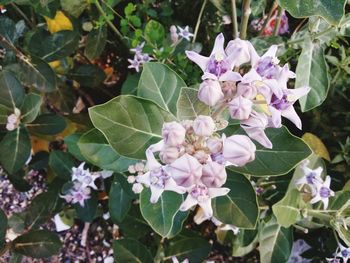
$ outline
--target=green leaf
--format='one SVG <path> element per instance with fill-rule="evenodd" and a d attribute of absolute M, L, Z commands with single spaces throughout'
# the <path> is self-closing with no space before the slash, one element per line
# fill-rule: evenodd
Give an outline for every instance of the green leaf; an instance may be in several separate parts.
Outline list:
<path fill-rule="evenodd" d="M 164 39 L 165 37 L 165 30 L 162 24 L 154 20 L 149 20 L 146 25 L 145 28 L 144 32 L 145 38 L 147 41 L 157 45 L 160 45 Z"/>
<path fill-rule="evenodd" d="M 126 179 L 121 175 L 117 176 L 116 175 L 112 183 L 109 194 L 109 199 L 108 203 L 109 207 L 109 211 L 112 221 L 118 224 L 124 220 L 131 206 L 131 202 L 133 198 L 124 188 L 120 181 Z"/>
<path fill-rule="evenodd" d="M 152 257 L 148 249 L 144 245 L 137 241 L 138 240 L 128 238 L 124 238 L 124 239 L 115 240 L 113 243 L 114 259 L 115 257 L 116 262 L 125 262 L 146 263 L 152 263 L 154 262 Z"/>
<path fill-rule="evenodd" d="M 253 0 L 251 4 L 252 14 L 255 17 L 263 13 L 266 7 L 267 1 L 265 0 Z"/>
<path fill-rule="evenodd" d="M 300 98 L 300 102 L 301 108 L 303 112 L 308 111 L 322 104 L 325 99 L 326 99 L 330 84 L 330 80 L 327 66 L 326 61 L 324 55 L 324 48 L 317 42 L 312 42 L 311 40 L 307 40 L 304 44 L 301 55 L 299 57 L 297 66 L 296 71 L 296 78 L 295 87 L 297 88 L 305 86 L 311 87 L 311 91 L 304 97 Z"/>
<path fill-rule="evenodd" d="M 17 74 L 18 77 L 22 84 L 29 87 L 33 86 L 40 91 L 47 92 L 51 92 L 56 90 L 56 75 L 52 68 L 42 59 L 31 55 L 31 60 L 21 60 L 19 64 L 13 64 L 6 67 L 13 72 Z"/>
<path fill-rule="evenodd" d="M 138 91 L 137 95 L 144 98 L 149 99 L 157 103 L 161 107 L 166 110 L 172 113 L 175 117 L 177 113 L 177 100 L 179 96 L 181 87 L 186 87 L 185 82 L 172 70 L 167 66 L 163 64 L 154 62 L 151 62 L 144 64 L 138 87 Z"/>
<path fill-rule="evenodd" d="M 1 16 L 0 19 L 0 35 L 4 37 L 5 39 L 11 43 L 13 43 L 18 39 L 18 35 L 16 33 L 16 26 L 14 22 L 14 21 L 7 17 L 3 16 Z"/>
<path fill-rule="evenodd" d="M 286 0 L 279 0 L 279 4 L 280 4 L 282 8 L 286 9 L 293 17 L 299 18 L 308 17 L 318 15 L 322 17 L 327 20 L 329 24 L 337 25 L 340 21 L 344 13 L 345 6 L 346 0 L 335 0 L 331 1 L 327 0 L 292 0 L 294 1 Z"/>
<path fill-rule="evenodd" d="M 210 0 L 211 3 L 219 10 L 221 14 L 227 14 L 227 11 L 225 9 L 225 5 L 224 0 Z"/>
<path fill-rule="evenodd" d="M 78 218 L 85 222 L 90 222 L 90 223 L 95 219 L 97 211 L 98 205 L 97 193 L 93 192 L 91 194 L 91 197 L 84 202 L 84 206 L 82 206 L 78 203 L 74 204 L 74 207 L 77 213 Z"/>
<path fill-rule="evenodd" d="M 8 222 L 6 214 L 0 208 L 0 251 L 1 249 L 5 243 L 5 239 L 8 225 Z"/>
<path fill-rule="evenodd" d="M 195 119 L 198 115 L 209 115 L 210 111 L 210 107 L 205 104 L 198 99 L 198 90 L 192 88 L 182 87 L 180 93 L 177 103 L 177 118 L 181 120 L 191 119 Z"/>
<path fill-rule="evenodd" d="M 132 96 L 122 95 L 111 100 L 107 103 L 89 108 L 90 117 L 94 126 L 104 134 L 110 144 L 118 153 L 131 158 L 144 159 L 147 147 L 161 140 L 161 131 L 163 123 L 169 121 L 173 120 L 172 115 L 160 108 L 153 102 Z"/>
<path fill-rule="evenodd" d="M 5 106 L 0 104 L 0 124 L 7 124 L 7 119 L 9 115 L 13 113 L 14 112 Z"/>
<path fill-rule="evenodd" d="M 126 80 L 124 82 L 122 86 L 121 94 L 124 95 L 135 95 L 137 94 L 138 84 L 140 79 L 140 75 L 139 73 L 135 74 L 131 74 L 129 73 Z"/>
<path fill-rule="evenodd" d="M 0 162 L 3 167 L 8 173 L 12 174 L 19 170 L 26 162 L 30 156 L 31 152 L 31 143 L 28 131 L 24 127 L 20 127 L 15 130 L 7 133 L 0 143 Z"/>
<path fill-rule="evenodd" d="M 78 17 L 80 16 L 89 5 L 89 2 L 86 0 L 60 0 L 61 5 L 63 10 L 67 12 L 69 14 L 77 18 Z"/>
<path fill-rule="evenodd" d="M 0 104 L 10 109 L 14 110 L 14 108 L 20 108 L 25 98 L 25 91 L 23 87 L 19 81 L 12 72 L 5 70 L 1 72 L 0 73 Z"/>
<path fill-rule="evenodd" d="M 31 231 L 18 237 L 13 241 L 13 245 L 14 251 L 20 254 L 31 257 L 36 258 L 46 258 L 58 254 L 62 244 L 60 240 L 59 236 L 52 232 L 47 230 L 38 230 L 34 231 Z"/>
<path fill-rule="evenodd" d="M 71 179 L 72 169 L 75 165 L 74 166 L 74 161 L 69 153 L 67 153 L 60 151 L 54 151 L 50 153 L 49 161 L 49 165 L 50 167 L 57 176 L 67 181 Z"/>
<path fill-rule="evenodd" d="M 27 125 L 31 132 L 43 135 L 55 135 L 63 131 L 66 127 L 66 122 L 64 118 L 59 115 L 49 113 L 47 114 L 43 114 L 37 117 L 32 123 Z"/>
<path fill-rule="evenodd" d="M 106 44 L 107 36 L 107 27 L 105 26 L 100 26 L 99 28 L 95 29 L 94 29 L 87 35 L 85 51 L 84 52 L 85 56 L 91 60 L 95 59 L 99 57 L 103 51 Z"/>
<path fill-rule="evenodd" d="M 106 77 L 104 71 L 97 66 L 93 65 L 85 64 L 86 65 L 81 65 L 75 68 L 68 73 L 67 76 L 68 77 L 78 82 L 79 82 L 80 85 L 93 88 L 98 86 L 103 82 Z"/>
<path fill-rule="evenodd" d="M 64 140 L 65 144 L 67 145 L 68 151 L 71 154 L 77 159 L 80 161 L 86 161 L 86 159 L 82 154 L 80 148 L 79 150 L 78 142 L 82 135 L 83 134 L 77 133 L 75 133 L 65 137 Z"/>
<path fill-rule="evenodd" d="M 275 218 L 273 216 L 267 223 L 263 223 L 259 233 L 259 239 L 260 247 L 259 245 L 260 257 L 260 261 L 263 263 L 274 263 L 287 262 L 290 255 L 293 243 L 293 235 L 292 228 L 285 228 L 278 224 Z"/>
<path fill-rule="evenodd" d="M 35 119 L 39 113 L 42 102 L 42 99 L 40 95 L 34 93 L 30 93 L 25 96 L 25 97 L 22 105 L 20 109 L 21 113 L 21 122 L 24 123 L 29 123 L 35 120 Z"/>
<path fill-rule="evenodd" d="M 186 237 L 184 238 L 170 241 L 169 245 L 166 250 L 165 253 L 167 257 L 175 256 L 181 262 L 187 258 L 191 263 L 199 263 L 204 261 L 207 257 L 211 249 L 210 243 L 206 240 L 202 238 L 192 237 Z"/>
<path fill-rule="evenodd" d="M 240 230 L 238 234 L 236 235 L 232 244 L 232 256 L 236 257 L 240 257 L 244 256 L 249 253 L 257 246 L 258 240 L 258 231 L 256 230 L 248 230 L 242 229 L 244 230 Z"/>
<path fill-rule="evenodd" d="M 225 196 L 215 198 L 212 202 L 213 206 L 214 216 L 222 222 L 226 224 L 231 224 L 236 226 L 240 228 L 255 228 L 259 214 L 259 210 L 257 200 L 256 193 L 249 180 L 243 175 L 235 173 L 227 169 L 227 180 L 225 186 L 229 188 L 230 192 Z"/>
<path fill-rule="evenodd" d="M 124 172 L 128 170 L 128 167 L 137 161 L 134 159 L 127 158 L 118 154 L 108 143 L 105 137 L 100 131 L 96 129 L 92 129 L 81 136 L 78 142 L 78 146 L 82 154 L 86 160 L 95 165 L 103 169 L 119 172 Z"/>
<path fill-rule="evenodd" d="M 302 201 L 301 195 L 298 189 L 291 189 L 291 190 L 287 192 L 284 198 L 277 203 L 273 205 L 273 212 L 276 217 L 278 224 L 286 228 L 290 227 L 298 221 L 302 219 L 301 216 L 300 210 L 299 208 Z"/>
<path fill-rule="evenodd" d="M 30 53 L 36 55 L 34 56 L 40 57 L 45 61 L 49 62 L 61 59 L 66 57 L 70 55 L 78 48 L 79 42 L 79 35 L 77 32 L 69 30 L 63 30 L 65 31 L 60 31 L 53 34 L 50 34 L 44 30 L 44 34 L 39 31 L 39 33 L 33 35 L 30 39 L 28 47 Z"/>
<path fill-rule="evenodd" d="M 256 144 L 256 153 L 255 160 L 243 167 L 235 167 L 231 166 L 229 169 L 236 172 L 246 174 L 257 176 L 274 176 L 286 174 L 291 170 L 299 163 L 306 158 L 312 153 L 309 147 L 299 138 L 291 134 L 286 127 L 284 127 L 278 129 L 274 128 L 267 128 L 265 131 L 268 137 L 271 141 L 273 145 L 273 149 L 267 149 L 259 144 Z"/>
<path fill-rule="evenodd" d="M 171 191 L 165 191 L 160 197 L 157 203 L 153 204 L 150 202 L 151 192 L 148 188 L 142 191 L 140 195 L 140 208 L 142 215 L 152 228 L 156 232 L 163 237 L 172 238 L 174 233 L 177 234 L 181 230 L 183 221 L 187 218 L 188 213 L 184 213 L 179 211 L 179 209 L 183 201 L 184 201 L 183 196 Z M 181 213 L 180 224 L 178 223 L 175 225 L 175 218 L 179 212 Z M 174 225 L 179 229 L 177 230 L 173 230 Z"/>

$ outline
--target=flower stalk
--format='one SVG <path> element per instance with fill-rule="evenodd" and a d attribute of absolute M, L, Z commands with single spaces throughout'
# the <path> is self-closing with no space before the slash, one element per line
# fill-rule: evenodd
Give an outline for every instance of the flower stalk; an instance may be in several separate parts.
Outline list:
<path fill-rule="evenodd" d="M 251 1 L 249 0 L 243 0 L 242 9 L 243 13 L 242 22 L 241 20 L 241 25 L 240 38 L 242 39 L 246 39 L 247 35 L 247 31 L 249 19 L 250 13 L 251 15 L 251 10 L 250 5 Z"/>

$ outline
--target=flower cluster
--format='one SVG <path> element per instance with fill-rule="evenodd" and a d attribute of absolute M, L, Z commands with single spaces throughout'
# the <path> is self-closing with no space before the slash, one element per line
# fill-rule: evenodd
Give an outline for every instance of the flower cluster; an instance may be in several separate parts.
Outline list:
<path fill-rule="evenodd" d="M 112 175 L 112 172 L 107 171 L 97 172 L 90 172 L 89 169 L 84 169 L 85 163 L 86 162 L 82 162 L 78 167 L 72 167 L 72 181 L 73 185 L 64 195 L 60 196 L 65 199 L 69 203 L 74 203 L 72 204 L 78 203 L 82 206 L 84 206 L 85 200 L 90 199 L 91 195 L 91 189 L 97 190 L 97 186 L 95 184 L 95 180 L 100 177 L 106 178 Z"/>
<path fill-rule="evenodd" d="M 181 194 L 187 193 L 187 197 L 179 209 L 182 211 L 186 211 L 198 204 L 203 210 L 205 219 L 211 218 L 213 214 L 211 199 L 220 196 L 226 195 L 230 189 L 222 187 L 226 181 L 227 176 L 225 166 L 229 165 L 242 166 L 254 160 L 256 147 L 252 141 L 246 135 L 234 135 L 226 138 L 224 135 L 221 137 L 215 133 L 216 129 L 216 125 L 212 117 L 200 115 L 194 120 L 185 120 L 180 123 L 176 122 L 170 122 L 164 123 L 162 130 L 162 140 L 157 143 L 150 146 L 146 151 L 148 172 L 137 175 L 134 190 L 140 189 L 140 183 L 150 188 L 151 192 L 150 203 L 156 203 L 161 195 L 165 191 L 172 191 Z M 156 160 L 155 153 L 159 154 L 160 161 Z M 128 181 L 132 183 L 133 179 Z"/>
<path fill-rule="evenodd" d="M 260 57 L 250 42 L 239 39 L 231 40 L 224 50 L 224 38 L 223 34 L 218 34 L 212 51 L 208 58 L 193 51 L 186 51 L 187 57 L 198 65 L 203 71 L 202 82 L 199 89 L 198 98 L 207 105 L 218 108 L 228 108 L 232 119 L 239 120 L 242 127 L 250 137 L 258 142 L 267 148 L 272 148 L 272 144 L 264 132 L 265 128 L 269 127 L 280 128 L 282 116 L 290 120 L 301 130 L 301 121 L 293 106 L 296 101 L 310 91 L 310 87 L 303 87 L 296 89 L 288 89 L 287 84 L 288 80 L 295 77 L 294 73 L 290 71 L 288 65 L 279 66 L 279 61 L 276 55 L 278 46 L 272 45 L 265 54 Z M 250 69 L 246 74 L 242 75 L 237 72 L 239 67 L 248 63 L 251 65 Z"/>
<path fill-rule="evenodd" d="M 337 258 L 342 258 L 343 261 L 341 262 L 348 262 L 348 259 L 350 259 L 350 248 L 348 247 L 343 246 L 342 244 L 338 243 L 338 247 L 336 253 L 334 254 L 334 258 L 327 258 L 327 261 L 330 262 L 340 262 L 340 259 Z"/>
<path fill-rule="evenodd" d="M 319 167 L 313 170 L 308 167 L 309 161 L 305 160 L 300 167 L 303 173 L 303 177 L 299 179 L 294 183 L 297 185 L 302 185 L 307 186 L 312 198 L 309 203 L 313 204 L 322 201 L 324 205 L 324 209 L 327 209 L 329 200 L 330 197 L 335 195 L 334 191 L 330 190 L 330 184 L 331 180 L 330 176 L 326 176 L 325 180 L 323 180 L 321 175 L 323 171 L 323 167 Z"/>
<path fill-rule="evenodd" d="M 150 61 L 154 59 L 148 54 L 147 53 L 143 53 L 143 48 L 145 44 L 145 42 L 142 42 L 142 43 L 138 45 L 134 48 L 129 51 L 133 51 L 131 52 L 135 53 L 133 59 L 128 59 L 128 62 L 131 64 L 127 67 L 129 68 L 133 68 L 138 72 L 140 71 L 140 67 L 145 63 Z"/>
<path fill-rule="evenodd" d="M 7 118 L 7 121 L 6 128 L 8 131 L 12 131 L 18 128 L 18 127 L 20 123 L 20 119 L 21 113 L 19 109 L 17 108 L 15 108 L 14 113 L 10 114 Z"/>

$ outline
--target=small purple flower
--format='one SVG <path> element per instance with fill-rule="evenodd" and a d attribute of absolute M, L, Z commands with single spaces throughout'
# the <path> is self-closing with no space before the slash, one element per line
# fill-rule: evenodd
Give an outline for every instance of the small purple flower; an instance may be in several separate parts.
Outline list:
<path fill-rule="evenodd" d="M 330 188 L 330 184 L 331 180 L 330 176 L 326 176 L 326 178 L 324 182 L 319 184 L 320 185 L 316 185 L 316 192 L 310 202 L 312 204 L 316 203 L 320 201 L 323 202 L 324 206 L 324 209 L 327 209 L 329 200 L 330 197 L 335 195 L 334 190 L 333 192 Z"/>
<path fill-rule="evenodd" d="M 132 68 L 136 70 L 136 72 L 139 72 L 140 70 L 141 64 L 140 59 L 139 61 L 137 54 L 136 56 L 135 54 L 134 59 L 128 59 L 128 62 L 131 64 L 127 67 L 131 69 L 132 69 Z"/>
<path fill-rule="evenodd" d="M 193 34 L 189 32 L 189 26 L 185 26 L 185 28 L 180 28 L 182 27 L 178 26 L 177 27 L 179 31 L 178 35 L 183 38 L 187 40 L 188 41 L 190 41 L 190 38 L 194 36 Z"/>

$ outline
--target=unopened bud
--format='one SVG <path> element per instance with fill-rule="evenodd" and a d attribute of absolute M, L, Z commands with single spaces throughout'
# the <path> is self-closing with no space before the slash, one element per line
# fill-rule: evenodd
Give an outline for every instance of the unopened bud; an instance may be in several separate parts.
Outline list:
<path fill-rule="evenodd" d="M 164 147 L 160 152 L 160 158 L 164 163 L 169 164 L 176 160 L 179 156 L 179 149 L 176 147 L 170 146 L 172 147 Z"/>
<path fill-rule="evenodd" d="M 241 96 L 238 96 L 228 103 L 229 111 L 232 118 L 235 119 L 241 120 L 248 119 L 250 114 L 251 113 L 253 104 L 252 101 Z"/>
<path fill-rule="evenodd" d="M 208 79 L 203 81 L 200 85 L 198 95 L 199 100 L 210 106 L 215 106 L 218 102 L 224 98 L 224 95 L 221 89 L 220 83 L 217 81 Z"/>
<path fill-rule="evenodd" d="M 243 166 L 249 162 L 253 161 L 255 158 L 255 154 L 256 148 L 255 144 L 251 141 L 249 137 L 244 135 L 234 135 L 224 139 L 223 150 L 223 157 L 234 165 L 237 166 Z"/>
<path fill-rule="evenodd" d="M 164 140 L 165 144 L 169 145 L 170 146 L 177 146 L 182 144 L 185 140 L 186 131 L 184 127 L 180 124 L 174 121 L 172 122 L 164 123 L 162 131 L 162 136 Z"/>
<path fill-rule="evenodd" d="M 193 129 L 196 135 L 201 136 L 211 136 L 213 133 L 215 129 L 215 124 L 212 118 L 209 116 L 200 115 L 194 120 L 193 125 Z"/>
<path fill-rule="evenodd" d="M 209 156 L 206 152 L 202 150 L 199 150 L 195 152 L 193 156 L 194 157 L 201 163 L 204 164 L 202 163 L 206 163 L 207 159 L 208 161 Z"/>
<path fill-rule="evenodd" d="M 222 140 L 218 138 L 210 138 L 206 141 L 207 145 L 207 146 L 211 154 L 215 154 L 221 152 L 222 150 Z"/>
<path fill-rule="evenodd" d="M 215 162 L 209 162 L 203 166 L 201 181 L 208 187 L 220 187 L 226 182 L 227 176 L 225 168 L 225 166 Z"/>

